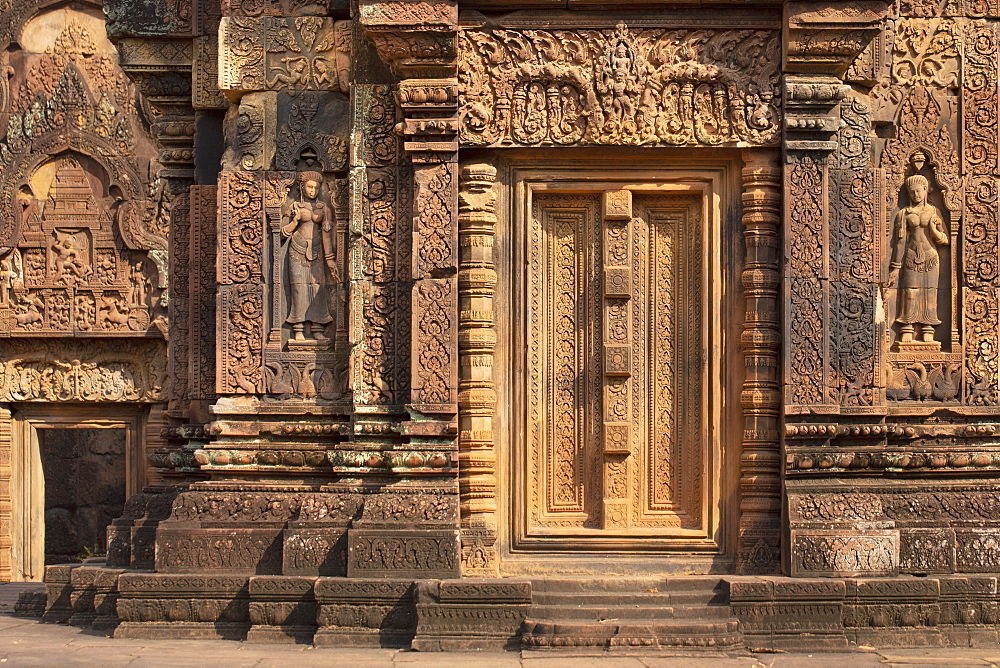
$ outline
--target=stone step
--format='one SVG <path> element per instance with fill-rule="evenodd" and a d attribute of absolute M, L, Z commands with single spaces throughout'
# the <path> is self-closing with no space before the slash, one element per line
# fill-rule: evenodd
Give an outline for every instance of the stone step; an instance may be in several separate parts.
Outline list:
<path fill-rule="evenodd" d="M 581 647 L 717 648 L 739 645 L 743 640 L 728 604 L 728 588 L 720 578 L 711 576 L 687 577 L 583 579 L 579 578 L 554 578 L 533 582 L 532 604 L 522 628 L 522 647 L 535 649 Z"/>
<path fill-rule="evenodd" d="M 522 647 L 529 649 L 580 647 L 614 647 L 697 648 L 712 649 L 741 645 L 742 639 L 736 620 L 716 621 L 679 620 L 586 622 L 570 621 L 542 621 L 529 618 L 523 624 Z"/>
<path fill-rule="evenodd" d="M 532 592 L 570 593 L 603 592 L 640 592 L 650 589 L 659 589 L 663 583 L 663 578 L 566 578 L 554 577 L 544 579 L 532 580 Z"/>
<path fill-rule="evenodd" d="M 44 595 L 45 587 L 44 583 L 30 582 L 14 582 L 10 583 L 0 583 L 0 614 L 10 614 L 14 613 L 16 604 L 22 594 L 30 595 L 35 594 L 40 594 Z"/>
<path fill-rule="evenodd" d="M 14 605 L 13 612 L 14 616 L 24 617 L 41 618 L 44 613 L 47 602 L 47 596 L 44 590 L 40 591 L 30 590 L 28 591 L 22 591 L 18 599 Z"/>
<path fill-rule="evenodd" d="M 701 620 L 728 620 L 733 616 L 728 606 L 617 605 L 603 604 L 588 605 L 568 603 L 538 604 L 533 602 L 528 614 L 529 618 L 540 620 L 587 620 L 591 621 L 630 620 L 694 619 Z"/>
<path fill-rule="evenodd" d="M 611 592 L 599 593 L 537 592 L 533 591 L 532 602 L 543 605 L 603 605 L 608 606 L 659 605 L 682 606 L 704 606 L 712 604 L 728 605 L 728 594 L 709 590 L 698 592 L 679 592 L 669 593 L 649 592 L 633 593 Z"/>
<path fill-rule="evenodd" d="M 714 576 L 673 576 L 671 577 L 641 578 L 548 578 L 532 580 L 532 591 L 536 593 L 595 593 L 608 592 L 641 593 L 655 589 L 655 593 L 710 592 L 716 590 L 722 591 L 725 586 L 721 578 Z"/>

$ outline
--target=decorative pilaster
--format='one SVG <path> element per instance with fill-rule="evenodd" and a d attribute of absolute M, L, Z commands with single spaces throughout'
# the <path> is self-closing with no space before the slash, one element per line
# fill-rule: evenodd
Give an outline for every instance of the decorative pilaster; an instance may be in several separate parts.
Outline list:
<path fill-rule="evenodd" d="M 376 0 L 362 0 L 359 4 L 361 26 L 400 82 L 396 96 L 404 118 L 396 127 L 413 166 L 410 273 L 410 396 L 406 408 L 411 419 L 399 423 L 398 430 L 408 440 L 409 458 L 435 468 L 433 461 L 446 462 L 421 480 L 428 493 L 440 493 L 444 499 L 457 497 L 456 443 L 459 394 L 459 332 L 458 117 L 457 38 L 458 7 L 456 0 L 409 0 L 387 3 Z M 424 574 L 459 573 L 457 522 L 450 526 L 419 526 L 411 541 L 419 545 L 424 536 L 440 548 L 436 562 L 427 566 Z M 366 555 L 371 540 L 400 540 L 404 533 L 385 522 L 368 525 L 362 517 L 361 528 L 352 530 L 349 540 L 352 555 Z M 350 562 L 348 575 L 367 573 L 372 564 Z M 384 563 L 379 568 L 383 574 L 404 574 L 407 568 Z"/>
<path fill-rule="evenodd" d="M 12 577 L 11 549 L 12 545 L 11 533 L 6 528 L 11 527 L 12 517 L 11 485 L 12 469 L 12 438 L 11 413 L 6 405 L 0 405 L 0 526 L 6 527 L 0 534 L 0 582 L 10 581 Z"/>
<path fill-rule="evenodd" d="M 159 522 L 168 516 L 170 504 L 180 488 L 199 475 L 188 436 L 200 429 L 190 424 L 198 419 L 191 414 L 189 371 L 191 348 L 190 281 L 197 281 L 198 271 L 192 268 L 190 253 L 191 201 L 190 189 L 195 183 L 195 134 L 196 114 L 192 104 L 193 41 L 203 28 L 214 28 L 205 19 L 205 4 L 187 1 L 175 3 L 174 12 L 151 15 L 136 11 L 132 3 L 110 0 L 103 5 L 108 19 L 108 34 L 116 43 L 121 67 L 137 87 L 152 114 L 151 131 L 156 141 L 158 170 L 148 192 L 149 209 L 164 220 L 165 247 L 149 253 L 158 266 L 163 298 L 166 302 L 167 318 L 155 323 L 167 339 L 167 375 L 171 378 L 165 404 L 153 404 L 147 424 L 147 447 L 145 455 L 153 470 L 148 488 L 129 499 L 122 517 L 115 519 L 108 531 L 108 564 L 117 567 L 152 568 L 155 532 Z"/>
<path fill-rule="evenodd" d="M 461 506 L 462 575 L 495 575 L 497 571 L 496 538 L 496 459 L 493 420 L 497 398 L 493 376 L 493 355 L 496 344 L 494 298 L 497 281 L 493 255 L 496 219 L 494 187 L 497 169 L 488 163 L 466 165 L 462 168 L 459 215 L 459 396 L 459 482 Z"/>
<path fill-rule="evenodd" d="M 779 360 L 781 339 L 779 315 L 781 176 L 777 152 L 769 149 L 744 150 L 743 187 L 743 222 L 746 247 L 746 262 L 742 277 L 746 300 L 744 330 L 741 339 L 745 357 L 746 373 L 741 399 L 744 415 L 744 428 L 741 458 L 739 545 L 737 572 L 741 574 L 764 574 L 777 572 L 780 564 L 781 479 L 780 426 L 781 393 Z"/>
<path fill-rule="evenodd" d="M 830 410 L 829 313 L 829 215 L 828 158 L 837 145 L 833 138 L 839 126 L 839 119 L 831 113 L 849 89 L 838 80 L 827 76 L 789 76 L 785 80 L 785 151 L 784 190 L 786 201 L 784 212 L 785 250 L 784 303 L 786 322 L 790 324 L 785 351 L 785 412 L 797 413 L 812 410 Z"/>
<path fill-rule="evenodd" d="M 414 164 L 413 186 L 412 273 L 411 395 L 410 410 L 415 422 L 437 422 L 439 426 L 423 425 L 413 437 L 453 437 L 454 427 L 449 426 L 457 411 L 458 237 L 457 113 L 458 109 L 457 50 L 457 4 L 454 0 L 410 1 L 387 5 L 376 0 L 364 0 L 360 5 L 362 26 L 378 48 L 380 55 L 400 78 L 397 98 L 406 118 L 396 128 L 404 138 L 404 149 Z"/>

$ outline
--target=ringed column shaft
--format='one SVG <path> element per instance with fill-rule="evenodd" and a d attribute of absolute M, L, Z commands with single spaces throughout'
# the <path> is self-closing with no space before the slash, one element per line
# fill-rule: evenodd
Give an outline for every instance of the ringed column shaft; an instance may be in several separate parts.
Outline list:
<path fill-rule="evenodd" d="M 493 254 L 496 218 L 494 188 L 497 170 L 491 164 L 468 164 L 461 169 L 458 224 L 459 240 L 459 418 L 459 475 L 463 574 L 492 575 L 497 574 L 496 535 L 496 460 L 493 421 L 497 398 L 493 376 L 494 352 L 497 340 L 494 323 L 494 298 L 497 280 Z"/>
<path fill-rule="evenodd" d="M 744 416 L 744 430 L 741 457 L 739 544 L 737 573 L 746 574 L 775 572 L 779 566 L 781 493 L 780 422 L 781 397 L 779 363 L 781 337 L 778 310 L 780 278 L 780 244 L 781 172 L 776 151 L 764 149 L 744 151 L 742 220 L 746 247 L 746 262 L 742 277 L 746 300 L 744 328 L 741 341 L 744 350 L 746 372 L 741 399 Z"/>

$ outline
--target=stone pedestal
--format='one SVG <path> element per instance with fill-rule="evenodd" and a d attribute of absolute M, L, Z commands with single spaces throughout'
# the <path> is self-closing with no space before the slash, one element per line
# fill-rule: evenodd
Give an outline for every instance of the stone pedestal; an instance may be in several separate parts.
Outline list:
<path fill-rule="evenodd" d="M 248 576 L 179 575 L 156 573 L 124 573 L 119 579 L 118 614 L 122 621 L 115 632 L 115 637 L 177 639 L 196 638 L 245 640 L 251 624 L 249 610 L 250 601 Z"/>
<path fill-rule="evenodd" d="M 416 615 L 414 605 L 414 584 L 412 580 L 343 578 L 321 578 L 316 582 L 315 597 L 318 605 L 315 644 L 355 647 L 406 647 L 412 638 L 416 627 Z"/>
<path fill-rule="evenodd" d="M 316 578 L 301 577 L 261 576 L 250 578 L 249 590 L 250 596 L 249 614 L 252 625 L 247 635 L 248 642 L 292 643 L 311 643 L 316 629 L 317 606 L 313 591 Z"/>
<path fill-rule="evenodd" d="M 521 627 L 527 615 L 531 602 L 531 583 L 525 580 L 501 579 L 424 580 L 416 583 L 416 609 L 417 621 L 416 634 L 411 643 L 412 649 L 419 651 L 450 651 L 514 649 L 519 647 Z"/>

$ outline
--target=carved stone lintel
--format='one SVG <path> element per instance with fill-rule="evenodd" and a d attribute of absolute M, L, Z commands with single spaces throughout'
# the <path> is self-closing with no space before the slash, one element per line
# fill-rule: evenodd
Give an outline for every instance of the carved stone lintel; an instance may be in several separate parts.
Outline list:
<path fill-rule="evenodd" d="M 479 146 L 531 145 L 560 146 L 583 144 L 599 145 L 736 146 L 775 145 L 780 135 L 779 34 L 771 30 L 715 30 L 635 29 L 622 22 L 615 29 L 529 30 L 467 28 L 459 33 L 460 82 L 462 91 L 461 142 Z"/>

